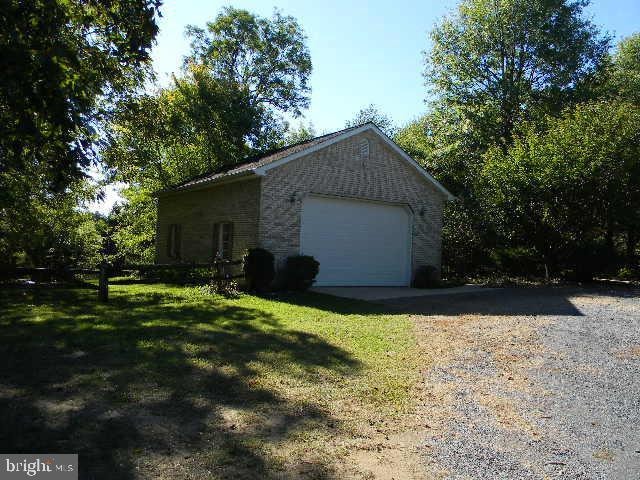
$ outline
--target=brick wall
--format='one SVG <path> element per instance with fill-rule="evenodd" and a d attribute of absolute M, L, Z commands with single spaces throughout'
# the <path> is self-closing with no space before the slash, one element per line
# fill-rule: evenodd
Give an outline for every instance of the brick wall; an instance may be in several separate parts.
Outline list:
<path fill-rule="evenodd" d="M 440 269 L 441 249 L 442 211 L 445 197 L 410 165 L 372 132 L 364 132 L 268 171 L 262 180 L 262 195 L 260 205 L 259 238 L 261 246 L 269 250 L 275 255 L 278 266 L 287 256 L 299 254 L 300 224 L 302 201 L 305 196 L 311 193 L 350 197 L 408 204 L 413 212 L 413 268 L 423 264 L 435 265 Z M 363 159 L 361 147 L 363 140 L 369 140 L 369 159 Z M 291 201 L 293 194 L 296 200 Z"/>
<path fill-rule="evenodd" d="M 233 259 L 239 259 L 245 249 L 257 246 L 258 219 L 260 196 L 260 179 L 252 179 L 191 191 L 184 191 L 160 196 L 158 200 L 158 219 L 156 239 L 156 263 L 170 263 L 178 261 L 167 256 L 167 244 L 170 224 L 181 224 L 181 262 L 206 262 L 211 260 L 213 253 L 213 224 L 221 222 L 233 222 Z"/>

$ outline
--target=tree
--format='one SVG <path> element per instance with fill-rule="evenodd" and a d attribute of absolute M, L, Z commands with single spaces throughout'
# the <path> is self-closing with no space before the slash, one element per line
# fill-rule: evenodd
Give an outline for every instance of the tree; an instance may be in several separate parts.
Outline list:
<path fill-rule="evenodd" d="M 625 234 L 632 253 L 635 249 L 640 228 L 640 108 L 629 103 L 594 102 L 566 110 L 559 119 L 550 118 L 546 133 L 542 134 L 534 127 L 527 128 L 506 155 L 497 146 L 489 151 L 483 173 L 485 207 L 501 222 L 506 236 L 515 244 L 532 247 L 550 270 L 568 267 L 575 269 L 579 275 L 586 277 L 611 266 L 613 255 L 613 238 L 618 233 Z"/>
<path fill-rule="evenodd" d="M 636 33 L 623 39 L 618 45 L 616 51 L 612 56 L 608 79 L 607 83 L 610 95 L 621 100 L 635 103 L 636 105 L 640 105 L 640 33 Z"/>
<path fill-rule="evenodd" d="M 117 180 L 142 185 L 149 191 L 165 188 L 195 176 L 210 172 L 223 165 L 232 164 L 251 152 L 250 144 L 274 145 L 279 136 L 269 128 L 264 128 L 260 111 L 252 106 L 244 92 L 211 76 L 208 70 L 191 64 L 181 77 L 175 78 L 172 86 L 130 100 L 114 117 L 109 130 L 109 143 L 103 152 L 103 158 Z"/>
<path fill-rule="evenodd" d="M 301 123 L 298 127 L 293 129 L 289 128 L 286 133 L 284 139 L 283 145 L 290 145 L 306 141 L 316 137 L 315 129 L 312 123 L 310 123 L 307 125 Z"/>
<path fill-rule="evenodd" d="M 153 263 L 155 256 L 155 224 L 156 216 L 155 203 L 152 197 L 152 192 L 147 191 L 140 187 L 128 187 L 120 193 L 125 200 L 125 204 L 116 204 L 110 213 L 108 219 L 110 229 L 107 236 L 108 241 L 113 243 L 111 262 L 116 264 L 135 263 Z"/>
<path fill-rule="evenodd" d="M 87 167 L 98 162 L 96 154 L 97 133 L 117 102 L 140 86 L 149 73 L 150 50 L 157 32 L 156 22 L 161 1 L 157 0 L 115 0 L 108 2 L 81 0 L 39 2 L 8 0 L 0 11 L 0 40 L 5 68 L 0 82 L 0 253 L 3 263 L 26 262 L 38 263 L 48 258 L 51 250 L 58 259 L 80 262 L 86 255 L 77 253 L 79 244 L 93 236 L 72 234 L 89 216 L 77 212 L 78 202 L 87 199 L 87 186 L 82 183 Z"/>
<path fill-rule="evenodd" d="M 96 223 L 92 214 L 78 208 L 78 205 L 94 196 L 92 189 L 87 189 L 87 183 L 79 180 L 70 185 L 65 192 L 57 195 L 30 195 L 34 190 L 34 184 L 25 185 L 23 177 L 13 178 L 18 183 L 13 185 L 11 191 L 25 193 L 20 195 L 23 203 L 17 208 L 0 208 L 0 265 L 5 267 L 20 264 L 39 266 L 47 265 L 56 268 L 70 265 L 92 267 L 98 264 L 101 246 L 101 238 L 96 228 Z M 37 178 L 31 181 L 37 185 Z"/>
<path fill-rule="evenodd" d="M 353 119 L 346 122 L 345 127 L 351 127 L 364 124 L 364 123 L 371 122 L 377 126 L 389 137 L 393 138 L 397 132 L 397 130 L 392 119 L 388 116 L 380 111 L 375 105 L 371 104 L 369 106 L 362 109 L 355 115 Z"/>
<path fill-rule="evenodd" d="M 113 179 L 129 183 L 129 188 L 125 192 L 129 201 L 118 207 L 114 240 L 130 261 L 147 261 L 152 258 L 155 215 L 153 192 L 236 163 L 247 156 L 281 145 L 287 128 L 285 114 L 296 117 L 308 104 L 308 79 L 311 69 L 311 63 L 303 32 L 294 19 L 276 12 L 271 19 L 259 17 L 246 11 L 227 7 L 204 29 L 189 27 L 187 32 L 192 41 L 192 52 L 186 57 L 182 73 L 174 78 L 171 86 L 131 100 L 115 117 L 109 128 L 109 143 L 102 153 L 110 168 Z"/>
<path fill-rule="evenodd" d="M 186 33 L 191 40 L 192 53 L 184 59 L 186 64 L 194 63 L 203 65 L 209 69 L 214 77 L 236 85 L 248 94 L 252 106 L 288 112 L 295 116 L 300 116 L 302 109 L 308 108 L 310 88 L 308 82 L 312 66 L 305 35 L 294 17 L 284 16 L 276 11 L 271 19 L 259 17 L 245 10 L 225 7 L 213 22 L 207 23 L 206 29 L 189 26 Z"/>
<path fill-rule="evenodd" d="M 506 231 L 485 197 L 487 193 L 480 183 L 487 151 L 497 148 L 505 156 L 525 123 L 538 132 L 545 132 L 548 116 L 559 115 L 565 108 L 598 96 L 595 88 L 606 65 L 609 40 L 583 15 L 588 0 L 462 0 L 455 12 L 441 21 L 431 32 L 432 49 L 425 54 L 426 68 L 424 74 L 429 90 L 429 110 L 425 118 L 398 133 L 400 144 L 419 158 L 459 199 L 446 215 L 443 233 L 444 261 L 453 260 L 468 270 L 490 263 L 489 255 L 497 246 L 513 247 L 511 232 Z"/>
<path fill-rule="evenodd" d="M 574 98 L 580 84 L 590 79 L 597 71 L 605 57 L 609 44 L 609 39 L 600 35 L 597 28 L 583 15 L 589 0 L 463 0 L 455 14 L 444 19 L 431 33 L 433 47 L 426 57 L 425 76 L 437 103 L 456 110 L 456 114 L 467 120 L 483 139 L 485 146 L 498 145 L 505 151 L 512 142 L 515 127 L 523 120 L 531 120 L 548 113 L 558 113 Z"/>
<path fill-rule="evenodd" d="M 5 67 L 0 84 L 0 185 L 5 175 L 14 175 L 29 166 L 37 165 L 48 186 L 58 191 L 69 182 L 82 176 L 82 169 L 94 159 L 92 145 L 98 121 L 111 101 L 139 86 L 147 73 L 146 66 L 150 59 L 149 52 L 157 32 L 156 18 L 159 13 L 160 0 L 116 0 L 108 2 L 89 0 L 30 2 L 11 0 L 4 3 L 0 13 L 0 43 L 2 47 Z"/>

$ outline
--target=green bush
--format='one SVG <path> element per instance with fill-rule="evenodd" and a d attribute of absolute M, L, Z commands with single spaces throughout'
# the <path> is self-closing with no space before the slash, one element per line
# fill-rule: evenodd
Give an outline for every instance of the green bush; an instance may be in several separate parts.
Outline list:
<path fill-rule="evenodd" d="M 613 273 L 618 270 L 614 266 L 620 263 L 614 252 L 609 249 L 603 240 L 598 241 L 583 241 L 579 244 L 574 246 L 566 256 L 567 265 L 573 270 L 569 275 L 570 279 L 578 281 L 587 282 L 592 281 L 598 274 L 609 273 L 614 268 Z"/>
<path fill-rule="evenodd" d="M 269 251 L 259 248 L 249 249 L 243 260 L 243 269 L 248 289 L 259 292 L 267 290 L 273 282 L 275 276 L 274 257 Z"/>
<path fill-rule="evenodd" d="M 490 258 L 497 271 L 504 274 L 519 276 L 544 276 L 544 263 L 542 259 L 533 249 L 524 247 L 497 247 L 490 252 Z"/>
<path fill-rule="evenodd" d="M 616 277 L 621 280 L 635 280 L 639 278 L 640 278 L 640 271 L 633 269 L 629 267 L 621 267 L 617 273 Z"/>
<path fill-rule="evenodd" d="M 315 260 L 312 256 L 292 256 L 287 258 L 284 270 L 284 283 L 286 290 L 303 291 L 311 287 L 319 271 L 319 262 Z"/>
<path fill-rule="evenodd" d="M 429 265 L 425 265 L 417 268 L 414 277 L 413 286 L 416 288 L 435 288 L 439 286 L 439 279 L 438 270 L 436 267 Z"/>
<path fill-rule="evenodd" d="M 198 266 L 198 267 L 189 264 L 163 265 L 155 265 L 151 264 L 137 267 L 139 277 L 143 282 L 154 283 L 163 283 L 183 285 L 191 284 L 192 285 L 203 285 L 209 283 L 212 277 L 212 272 L 210 268 Z"/>

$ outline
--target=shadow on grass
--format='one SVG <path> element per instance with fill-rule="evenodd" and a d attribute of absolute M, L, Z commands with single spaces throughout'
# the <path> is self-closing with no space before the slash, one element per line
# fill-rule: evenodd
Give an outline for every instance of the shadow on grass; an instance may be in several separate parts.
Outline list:
<path fill-rule="evenodd" d="M 277 293 L 262 297 L 270 300 L 297 306 L 313 308 L 342 315 L 378 315 L 399 313 L 383 303 L 366 301 L 341 297 L 337 297 L 332 295 L 314 292 L 302 292 L 298 293 L 287 292 L 283 293 Z"/>
<path fill-rule="evenodd" d="M 286 472 L 263 446 L 279 441 L 299 430 L 311 429 L 335 422 L 310 399 L 290 401 L 271 388 L 259 385 L 258 379 L 264 371 L 283 376 L 311 376 L 319 369 L 329 369 L 347 374 L 360 366 L 349 354 L 312 334 L 281 328 L 277 319 L 263 311 L 209 301 L 183 303 L 165 293 L 114 294 L 107 305 L 96 303 L 93 290 L 0 290 L 0 326 L 3 340 L 0 346 L 0 449 L 11 452 L 60 452 L 80 454 L 80 478 L 136 478 L 143 472 L 146 477 L 297 478 L 301 472 Z M 228 414 L 273 415 L 272 421 L 258 421 L 250 425 L 236 426 Z M 327 464 L 307 464 L 313 478 L 332 478 L 332 470 Z M 179 458 L 178 466 L 162 461 Z"/>

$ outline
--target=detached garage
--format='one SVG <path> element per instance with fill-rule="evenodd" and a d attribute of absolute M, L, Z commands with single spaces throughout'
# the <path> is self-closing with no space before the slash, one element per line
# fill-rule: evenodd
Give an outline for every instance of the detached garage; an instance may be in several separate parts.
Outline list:
<path fill-rule="evenodd" d="M 453 198 L 449 192 L 374 125 L 369 123 L 319 137 L 256 157 L 230 168 L 213 173 L 159 193 L 156 244 L 156 258 L 158 263 L 206 262 L 218 255 L 237 260 L 247 248 L 261 247 L 271 251 L 280 266 L 288 256 L 302 254 L 314 256 L 320 263 L 320 271 L 315 284 L 326 286 L 401 286 L 410 284 L 414 270 L 421 265 L 440 267 L 442 218 L 444 203 Z"/>
<path fill-rule="evenodd" d="M 411 279 L 411 210 L 406 206 L 380 202 L 310 195 L 303 202 L 302 212 L 300 249 L 302 254 L 314 256 L 320 263 L 321 267 L 315 285 L 324 286 L 336 285 L 355 286 L 398 286 L 407 285 Z"/>

